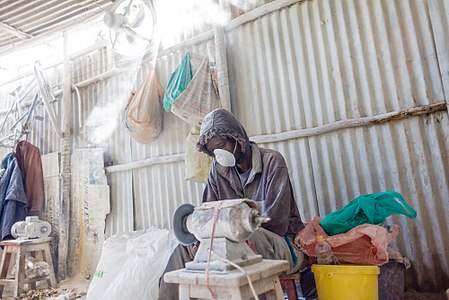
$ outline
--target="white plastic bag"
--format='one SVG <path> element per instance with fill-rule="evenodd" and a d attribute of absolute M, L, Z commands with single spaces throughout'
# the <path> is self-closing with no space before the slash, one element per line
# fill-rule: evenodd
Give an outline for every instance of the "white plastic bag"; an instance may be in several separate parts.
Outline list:
<path fill-rule="evenodd" d="M 162 274 L 173 251 L 178 243 L 173 233 L 165 229 L 150 228 L 146 230 L 125 233 L 113 236 L 107 239 L 104 245 L 101 257 L 97 267 L 96 272 L 87 292 L 87 300 L 112 300 L 135 299 L 157 299 L 159 290 L 159 279 Z"/>
<path fill-rule="evenodd" d="M 193 77 L 185 89 L 176 99 L 172 104 L 171 111 L 177 116 L 193 126 L 200 126 L 203 118 L 206 114 L 215 109 L 221 107 L 221 102 L 214 85 L 211 74 L 208 56 L 206 56 Z"/>
<path fill-rule="evenodd" d="M 198 140 L 200 131 L 199 127 L 195 126 L 191 130 L 186 140 L 185 170 L 186 174 L 184 179 L 194 181 L 192 182 L 206 183 L 210 167 L 212 163 L 213 159 L 204 153 L 200 152 L 196 150 L 196 144 Z"/>

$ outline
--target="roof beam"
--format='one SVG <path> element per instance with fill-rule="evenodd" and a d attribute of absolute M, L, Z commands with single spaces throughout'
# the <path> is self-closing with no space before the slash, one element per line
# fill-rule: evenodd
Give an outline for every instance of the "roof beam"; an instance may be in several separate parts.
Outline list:
<path fill-rule="evenodd" d="M 33 35 L 26 33 L 15 28 L 5 23 L 0 21 L 0 29 L 1 29 L 21 39 L 25 40 L 33 38 Z"/>

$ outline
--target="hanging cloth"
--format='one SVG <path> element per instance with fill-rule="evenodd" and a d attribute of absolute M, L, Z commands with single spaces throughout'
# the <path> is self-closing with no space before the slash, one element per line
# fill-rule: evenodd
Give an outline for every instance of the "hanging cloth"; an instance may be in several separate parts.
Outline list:
<path fill-rule="evenodd" d="M 131 132 L 132 137 L 141 144 L 149 144 L 157 138 L 162 130 L 163 120 L 163 111 L 161 106 L 160 97 L 163 94 L 162 89 L 157 79 L 157 76 L 155 70 L 150 70 L 139 87 L 136 93 L 131 95 L 125 110 L 126 126 Z"/>
<path fill-rule="evenodd" d="M 2 240 L 11 238 L 11 228 L 16 222 L 25 220 L 27 213 L 25 206 L 28 202 L 25 192 L 24 183 L 24 176 L 21 171 L 15 153 L 10 153 L 2 160 L 2 165 L 5 169 L 5 173 L 0 180 L 0 239 Z"/>
<path fill-rule="evenodd" d="M 16 147 L 16 158 L 21 171 L 25 178 L 25 191 L 28 201 L 25 208 L 32 212 L 38 212 L 43 209 L 45 200 L 44 189 L 43 171 L 42 167 L 41 156 L 39 148 L 26 141 L 20 141 Z"/>
<path fill-rule="evenodd" d="M 221 108 L 221 104 L 219 96 L 214 86 L 210 70 L 209 60 L 208 56 L 206 56 L 187 87 L 172 105 L 171 111 L 180 118 L 193 126 L 200 126 L 205 115 L 214 109 Z"/>
<path fill-rule="evenodd" d="M 401 214 L 411 218 L 416 218 L 416 212 L 411 206 L 406 203 L 401 194 L 395 191 L 387 191 L 378 193 L 363 195 L 354 199 L 348 204 L 339 210 L 333 212 L 324 217 L 320 222 L 320 224 L 328 235 L 334 235 L 346 232 L 355 227 L 362 224 L 371 224 L 378 225 L 383 223 L 387 217 L 393 214 Z"/>
<path fill-rule="evenodd" d="M 184 56 L 179 65 L 171 75 L 168 82 L 165 92 L 163 103 L 163 107 L 166 112 L 170 111 L 172 104 L 178 97 L 186 88 L 192 78 L 192 69 L 190 59 L 190 54 L 188 51 Z"/>

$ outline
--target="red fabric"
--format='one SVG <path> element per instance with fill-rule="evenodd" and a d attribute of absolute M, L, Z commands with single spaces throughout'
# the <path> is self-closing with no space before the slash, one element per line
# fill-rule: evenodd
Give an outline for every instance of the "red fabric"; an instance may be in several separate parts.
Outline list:
<path fill-rule="evenodd" d="M 44 186 L 42 165 L 40 151 L 38 148 L 26 141 L 22 141 L 17 144 L 16 151 L 16 156 L 20 169 L 25 177 L 25 191 L 28 201 L 26 208 L 32 212 L 40 212 L 43 208 L 45 199 L 44 194 Z"/>
<path fill-rule="evenodd" d="M 255 254 L 259 254 L 258 253 L 254 244 L 255 243 L 250 242 L 252 241 L 246 240 L 247 245 L 252 249 Z"/>
<path fill-rule="evenodd" d="M 309 256 L 315 256 L 316 235 L 323 235 L 331 246 L 334 254 L 341 263 L 366 264 L 373 265 L 382 265 L 388 262 L 391 254 L 395 253 L 392 259 L 402 260 L 402 256 L 396 252 L 389 248 L 389 244 L 396 238 L 400 231 L 399 226 L 393 225 L 390 232 L 385 228 L 381 226 L 368 224 L 363 224 L 356 227 L 345 233 L 329 236 L 326 233 L 319 223 L 322 217 L 315 217 L 295 236 L 295 244 Z"/>

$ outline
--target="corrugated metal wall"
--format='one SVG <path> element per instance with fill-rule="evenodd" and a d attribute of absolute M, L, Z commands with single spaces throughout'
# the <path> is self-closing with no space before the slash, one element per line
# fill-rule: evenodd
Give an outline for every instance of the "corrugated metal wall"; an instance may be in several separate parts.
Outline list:
<path fill-rule="evenodd" d="M 449 9 L 447 1 L 386 1 L 378 0 L 344 1 L 317 0 L 298 3 L 256 19 L 226 33 L 229 74 L 233 110 L 245 126 L 251 137 L 317 127 L 338 121 L 379 115 L 388 112 L 447 101 L 449 93 Z M 399 191 L 419 213 L 414 221 L 399 215 L 391 220 L 403 229 L 396 245 L 414 264 L 407 274 L 407 285 L 416 289 L 441 290 L 449 279 L 449 253 L 443 245 L 449 233 L 448 216 L 449 159 L 448 114 L 444 110 L 430 114 L 415 116 L 377 125 L 343 129 L 315 136 L 288 140 L 263 145 L 278 150 L 285 155 L 302 217 L 307 221 L 314 215 L 324 215 L 342 206 L 358 195 L 393 189 Z M 120 75 L 80 89 L 81 103 L 77 102 L 76 93 L 73 94 L 74 143 L 76 147 L 102 146 L 107 164 L 122 164 L 151 157 L 183 153 L 189 126 L 170 113 L 164 113 L 164 129 L 156 141 L 147 146 L 136 143 L 120 122 L 120 113 L 128 97 L 130 88 L 143 78 L 144 71 L 131 70 Z M 178 205 L 185 202 L 199 203 L 204 185 L 184 181 L 184 163 L 179 161 L 108 174 L 108 183 L 111 188 L 111 211 L 107 220 L 107 234 L 151 227 L 171 227 L 171 215 Z M 77 83 L 109 70 L 112 64 L 107 52 L 103 49 L 73 60 L 73 82 Z M 187 49 L 198 58 L 206 54 L 206 43 L 161 57 L 158 61 L 159 78 L 163 87 Z M 42 132 L 48 132 L 44 138 L 40 132 L 33 139 L 35 143 L 42 146 L 43 154 L 60 149 L 47 123 L 42 123 Z M 102 141 L 90 141 L 97 128 L 107 129 L 106 123 L 112 126 L 112 135 Z"/>
<path fill-rule="evenodd" d="M 274 134 L 294 129 L 310 128 L 343 120 L 377 115 L 403 109 L 446 101 L 442 78 L 447 82 L 447 39 L 449 28 L 447 24 L 447 1 L 430 1 L 437 16 L 429 14 L 429 4 L 424 1 L 310 1 L 280 10 L 236 29 L 227 35 L 229 47 L 228 53 L 233 110 L 245 125 L 250 135 Z M 289 164 L 297 198 L 305 221 L 314 215 L 325 215 L 341 207 L 357 196 L 366 193 L 390 190 L 400 191 L 408 202 L 419 212 L 416 220 L 408 220 L 403 216 L 392 219 L 403 228 L 397 244 L 401 252 L 412 260 L 414 266 L 407 273 L 409 286 L 442 289 L 448 281 L 449 257 L 445 244 L 449 229 L 446 217 L 449 213 L 448 199 L 449 185 L 448 135 L 449 127 L 447 110 L 428 115 L 417 116 L 380 125 L 341 130 L 313 137 L 295 139 L 268 145 L 282 152 Z M 434 26 L 440 27 L 440 36 L 434 36 Z M 446 47 L 441 50 L 436 48 L 436 44 Z"/>
<path fill-rule="evenodd" d="M 131 150 L 131 137 L 123 125 L 121 115 L 129 97 L 131 89 L 135 86 L 136 70 L 122 70 L 118 76 L 111 77 L 85 87 L 79 88 L 80 102 L 74 93 L 73 99 L 74 141 L 75 147 L 90 147 L 94 145 L 102 147 L 105 151 L 105 165 L 121 164 L 133 161 Z M 115 173 L 108 176 L 108 183 L 110 187 L 111 203 L 111 212 L 107 217 L 107 235 L 134 230 L 132 175 L 131 170 L 119 173 Z M 110 53 L 107 48 L 104 47 L 72 60 L 73 76 L 73 82 L 78 83 L 88 80 L 112 70 L 114 65 Z"/>

